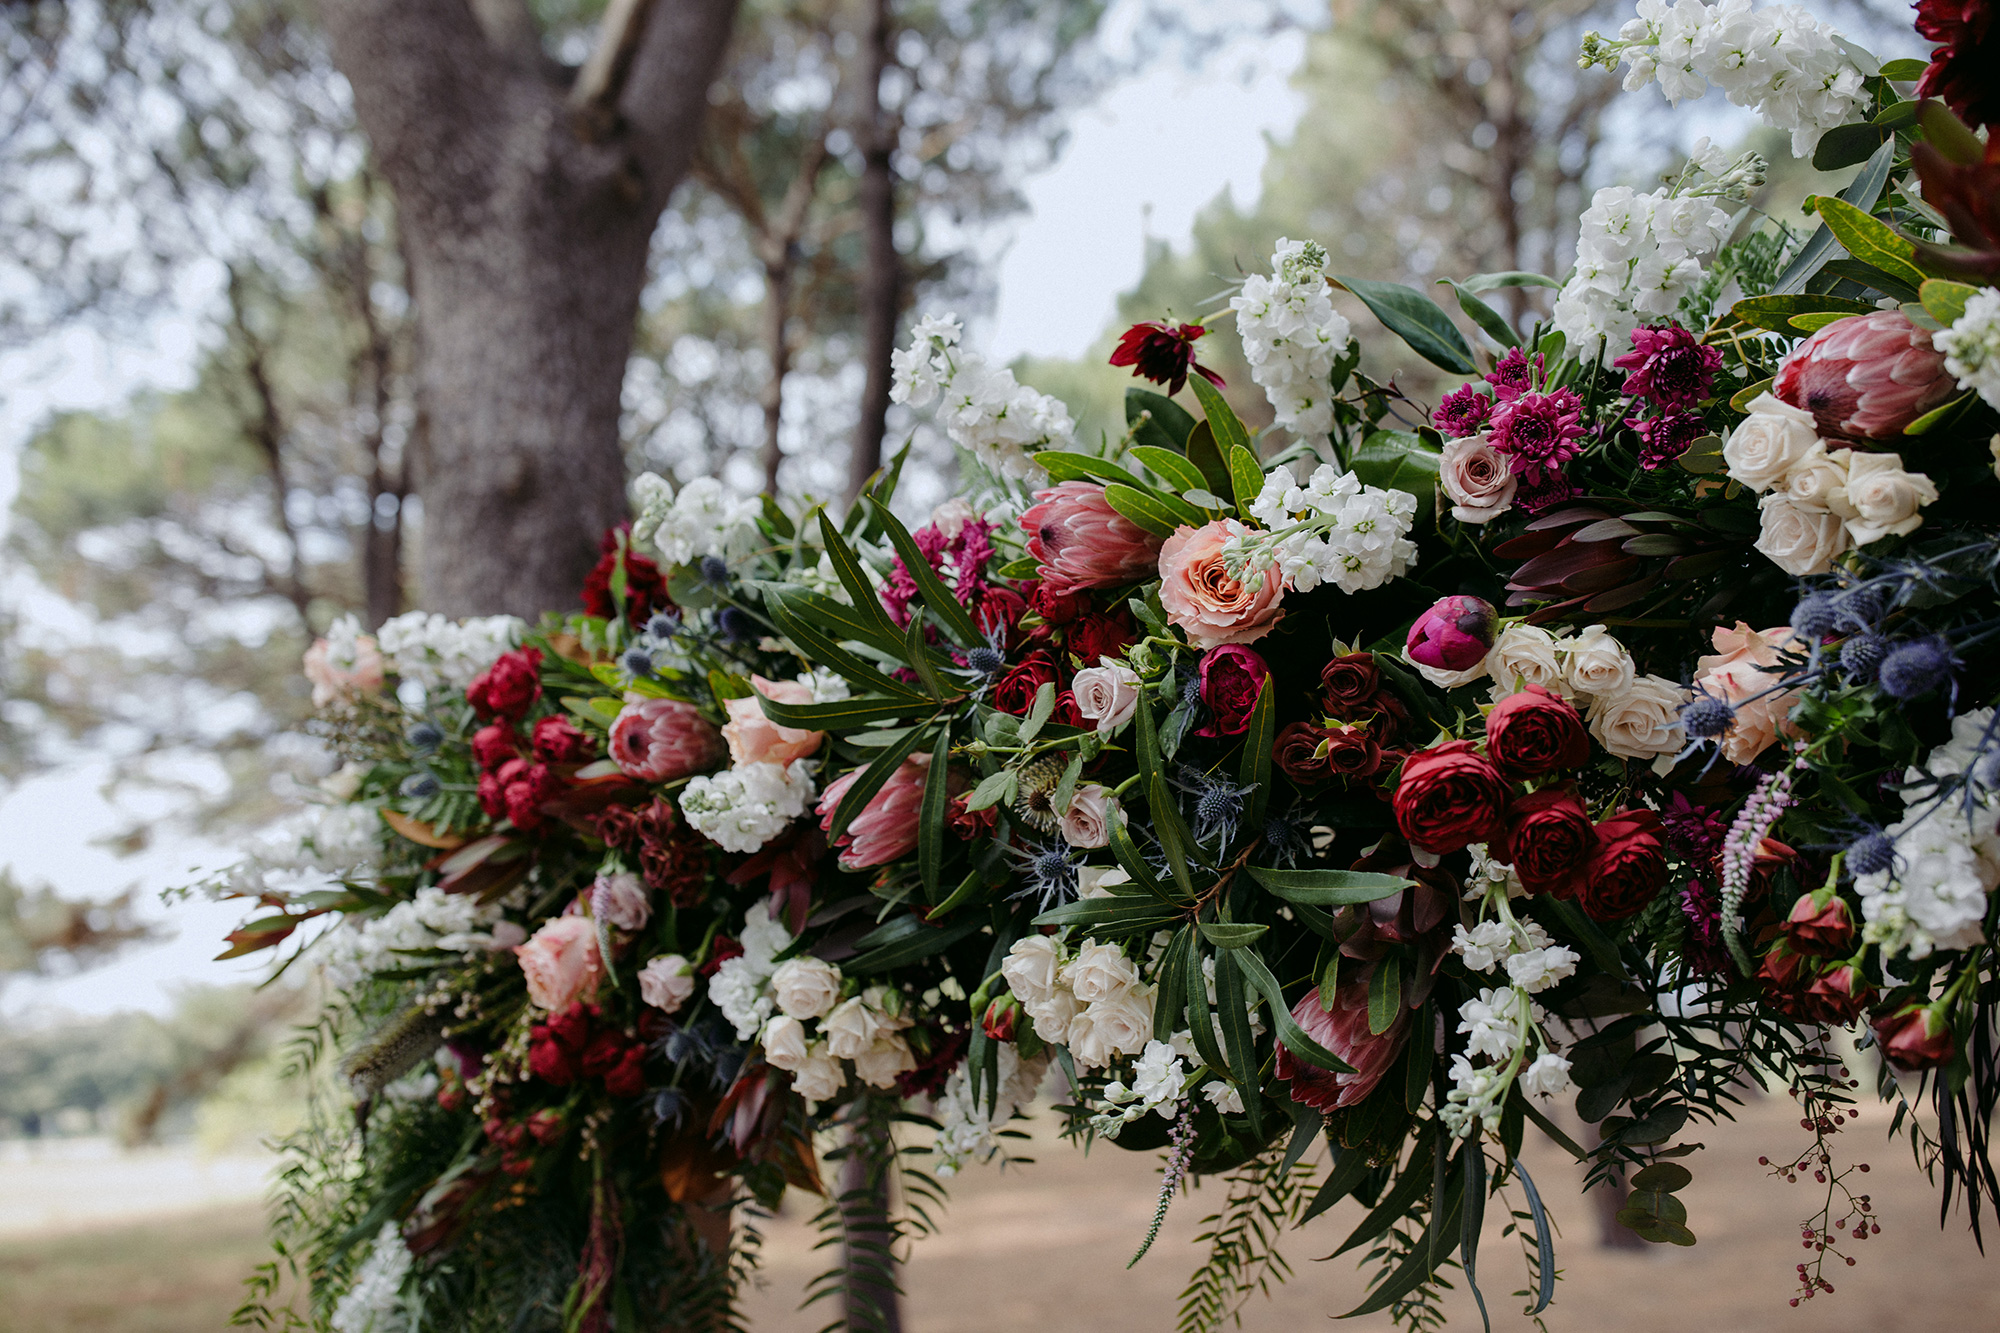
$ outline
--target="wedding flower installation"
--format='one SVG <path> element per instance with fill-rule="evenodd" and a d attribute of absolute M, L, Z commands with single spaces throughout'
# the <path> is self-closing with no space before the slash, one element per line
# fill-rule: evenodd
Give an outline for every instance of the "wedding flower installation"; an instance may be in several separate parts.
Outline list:
<path fill-rule="evenodd" d="M 1765 166 L 1703 145 L 1656 190 L 1597 190 L 1572 274 L 1488 273 L 1448 284 L 1480 347 L 1423 292 L 1335 272 L 1320 243 L 1287 239 L 1208 319 L 1134 325 L 1111 359 L 1161 389 L 1131 388 L 1122 436 L 1080 442 L 1067 409 L 968 348 L 955 318 L 924 318 L 895 359 L 895 397 L 964 449 L 963 493 L 912 526 L 893 507 L 900 459 L 844 514 L 643 476 L 574 613 L 537 624 L 400 616 L 371 636 L 344 620 L 307 654 L 321 734 L 343 762 L 309 822 L 211 887 L 259 904 L 229 944 L 322 970 L 331 1000 L 303 1046 L 340 1076 L 290 1150 L 265 1297 L 291 1272 L 309 1281 L 312 1324 L 336 1330 L 733 1328 L 760 1216 L 790 1187 L 818 1194 L 851 1259 L 814 1296 L 890 1281 L 880 1256 L 934 1224 L 944 1180 L 1008 1156 L 1013 1121 L 1039 1100 L 1077 1144 L 1163 1155 L 1154 1227 L 1197 1181 L 1218 1194 L 1179 1324 L 1213 1330 L 1283 1269 L 1282 1234 L 1317 1224 L 1365 1269 L 1347 1313 L 1435 1327 L 1449 1269 L 1487 1306 L 1480 1256 L 1489 1197 L 1504 1200 L 1533 1315 L 1555 1295 L 1554 1234 L 1519 1150 L 1531 1129 L 1571 1152 L 1644 1240 L 1692 1246 L 1691 1154 L 1752 1078 L 1790 1089 L 1810 1141 L 1771 1174 L 1816 1184 L 1790 1301 L 1822 1297 L 1880 1223 L 1837 1142 L 1867 1083 L 1972 1227 L 2000 1196 L 1986 1136 L 2000 1093 L 1994 1038 L 2000 866 L 2000 674 L 1980 646 L 2000 633 L 2000 61 L 1990 5 L 1924 0 L 1917 17 L 1934 59 L 1883 63 L 1793 6 L 1646 0 L 1614 39 L 1591 34 L 1582 57 L 1679 102 L 1715 87 L 1852 183 L 1809 202 L 1806 227 L 1749 206 Z M 1454 379 L 1433 403 L 1367 377 L 1340 301 Z M 1196 355 L 1230 324 L 1275 422 L 1253 435 Z M 1553 314 L 1524 333 L 1484 299 L 1517 285 L 1550 289 Z M 873 1190 L 901 1201 L 857 1244 L 854 1199 Z"/>

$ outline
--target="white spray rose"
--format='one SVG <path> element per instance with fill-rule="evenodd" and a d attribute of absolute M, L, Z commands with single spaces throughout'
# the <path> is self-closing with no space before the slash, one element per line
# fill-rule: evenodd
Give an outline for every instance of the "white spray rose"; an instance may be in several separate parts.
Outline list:
<path fill-rule="evenodd" d="M 1070 846 L 1087 849 L 1102 848 L 1109 843 L 1112 821 L 1119 818 L 1118 807 L 1109 788 L 1096 784 L 1084 784 L 1075 789 L 1070 806 L 1061 816 L 1060 833 Z"/>
<path fill-rule="evenodd" d="M 1766 393 L 1760 395 L 1749 404 L 1750 415 L 1729 436 L 1722 451 L 1729 477 L 1757 493 L 1777 486 L 1818 441 L 1813 416 Z"/>
<path fill-rule="evenodd" d="M 1560 664 L 1558 642 L 1553 634 L 1542 627 L 1519 623 L 1509 627 L 1499 635 L 1484 662 L 1485 671 L 1495 681 L 1490 692 L 1495 702 L 1519 691 L 1525 684 L 1538 684 L 1556 693 L 1564 693 L 1563 673 Z"/>
<path fill-rule="evenodd" d="M 1807 508 L 1794 502 L 1787 492 L 1779 491 L 1765 496 L 1760 503 L 1760 534 L 1755 547 L 1781 569 L 1794 576 L 1813 576 L 1828 572 L 1834 561 L 1849 548 L 1847 523 L 1836 513 Z"/>
<path fill-rule="evenodd" d="M 1855 510 L 1848 496 L 1849 468 L 1853 451 L 1845 448 L 1829 450 L 1824 441 L 1816 441 L 1792 468 L 1784 480 L 1783 493 L 1795 504 L 1803 508 L 1836 514 L 1845 519 L 1855 517 Z"/>
<path fill-rule="evenodd" d="M 693 994 L 696 988 L 696 981 L 690 961 L 677 953 L 650 959 L 641 970 L 638 977 L 641 998 L 643 1002 L 670 1014 L 678 1011 Z"/>
<path fill-rule="evenodd" d="M 1639 677 L 1621 693 L 1596 698 L 1588 713 L 1589 729 L 1603 747 L 1614 756 L 1629 759 L 1657 759 L 1677 753 L 1686 745 L 1678 711 L 1689 696 L 1685 687 L 1657 676 Z"/>
<path fill-rule="evenodd" d="M 1082 1003 L 1091 1004 L 1124 992 L 1137 984 L 1139 979 L 1136 969 L 1117 945 L 1087 941 L 1063 972 L 1063 980 Z"/>
<path fill-rule="evenodd" d="M 861 1054 L 889 1029 L 879 1013 L 868 1005 L 862 997 L 855 997 L 844 1002 L 827 1014 L 821 1024 L 830 1053 L 837 1058 L 852 1059 Z"/>
<path fill-rule="evenodd" d="M 1090 1067 L 1104 1066 L 1116 1055 L 1138 1055 L 1152 1038 L 1154 1000 L 1152 988 L 1134 986 L 1108 998 L 1091 1004 L 1070 1021 L 1068 1043 L 1078 1063 Z"/>
<path fill-rule="evenodd" d="M 807 1100 L 816 1103 L 829 1100 L 840 1092 L 846 1085 L 845 1072 L 837 1059 L 832 1058 L 825 1044 L 814 1044 L 802 1066 L 793 1073 L 793 1089 Z"/>
<path fill-rule="evenodd" d="M 1062 964 L 1061 947 L 1053 937 L 1036 934 L 1015 941 L 1000 969 L 1011 990 L 1024 1005 L 1031 1005 L 1047 1000 L 1056 989 Z"/>
<path fill-rule="evenodd" d="M 789 1072 L 797 1072 L 803 1068 L 809 1057 L 808 1044 L 804 1027 L 797 1017 L 781 1014 L 770 1019 L 762 1031 L 760 1038 L 768 1062 L 774 1067 Z"/>
<path fill-rule="evenodd" d="M 813 957 L 800 957 L 789 960 L 778 967 L 771 980 L 775 1001 L 780 1011 L 796 1019 L 818 1018 L 828 1013 L 839 1000 L 842 976 L 837 967 Z"/>
<path fill-rule="evenodd" d="M 1855 452 L 1849 464 L 1848 497 L 1857 514 L 1847 525 L 1854 544 L 1861 547 L 1889 535 L 1904 536 L 1922 525 L 1921 507 L 1938 500 L 1938 491 L 1925 474 L 1904 472 L 1899 454 Z"/>
<path fill-rule="evenodd" d="M 915 1069 L 916 1063 L 908 1044 L 901 1036 L 891 1033 L 880 1038 L 865 1051 L 854 1058 L 856 1074 L 864 1082 L 881 1090 L 893 1087 L 899 1075 Z"/>
<path fill-rule="evenodd" d="M 1101 665 L 1078 671 L 1072 679 L 1072 691 L 1080 716 L 1095 723 L 1099 736 L 1107 739 L 1131 719 L 1138 703 L 1140 678 L 1134 670 L 1113 658 L 1106 656 L 1100 658 Z"/>
<path fill-rule="evenodd" d="M 1636 673 L 1630 653 L 1603 625 L 1590 625 L 1566 645 L 1565 676 L 1569 688 L 1578 695 L 1589 697 L 1618 694 L 1631 685 Z"/>

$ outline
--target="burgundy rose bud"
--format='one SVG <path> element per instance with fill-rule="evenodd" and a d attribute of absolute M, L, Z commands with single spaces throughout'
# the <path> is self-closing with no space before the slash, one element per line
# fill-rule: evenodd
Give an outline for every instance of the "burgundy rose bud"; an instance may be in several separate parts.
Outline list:
<path fill-rule="evenodd" d="M 975 812 L 966 809 L 971 793 L 951 797 L 947 807 L 946 824 L 952 838 L 962 842 L 983 841 L 991 836 L 997 825 L 998 810 L 991 805 Z"/>
<path fill-rule="evenodd" d="M 1551 893 L 1561 897 L 1573 896 L 1575 875 L 1596 849 L 1597 835 L 1588 811 L 1573 784 L 1567 783 L 1538 790 L 1512 802 L 1506 814 L 1506 855 L 1526 888 L 1533 893 Z"/>
<path fill-rule="evenodd" d="M 628 545 L 623 556 L 625 583 L 624 594 L 627 618 L 632 625 L 643 625 L 657 612 L 677 610 L 669 593 L 667 578 L 656 562 L 631 550 Z M 618 564 L 619 528 L 605 533 L 601 543 L 602 556 L 586 578 L 580 594 L 586 615 L 605 620 L 615 619 L 618 613 L 617 602 L 610 589 Z"/>
<path fill-rule="evenodd" d="M 1539 685 L 1531 683 L 1493 707 L 1486 720 L 1486 748 L 1488 756 L 1503 774 L 1518 781 L 1585 766 L 1590 758 L 1589 738 L 1584 722 L 1573 705 Z"/>
<path fill-rule="evenodd" d="M 539 1143 L 545 1145 L 553 1143 L 561 1136 L 563 1129 L 563 1118 L 560 1112 L 552 1109 L 545 1109 L 536 1112 L 529 1117 L 526 1123 L 527 1132 Z"/>
<path fill-rule="evenodd" d="M 1807 892 L 1796 901 L 1782 929 L 1793 950 L 1801 954 L 1822 957 L 1844 956 L 1852 950 L 1855 932 L 1852 915 L 1844 900 L 1836 894 L 1830 894 L 1822 905 L 1817 894 Z"/>
<path fill-rule="evenodd" d="M 1444 671 L 1464 671 L 1477 664 L 1492 648 L 1497 627 L 1497 615 L 1491 604 L 1478 597 L 1454 595 L 1441 598 L 1412 625 L 1406 640 L 1407 655 L 1414 662 Z"/>
<path fill-rule="evenodd" d="M 1073 690 L 1063 689 L 1056 694 L 1050 720 L 1055 725 L 1081 729 L 1089 725 L 1083 717 L 1077 704 Z"/>
<path fill-rule="evenodd" d="M 1958 393 L 1956 380 L 1944 367 L 1944 357 L 1934 349 L 1929 332 L 1917 327 L 1898 309 L 1838 320 L 1799 344 L 1781 363 L 1771 391 L 1786 404 L 1813 413 L 1821 434 L 1859 440 L 1891 440 L 1901 437 L 1909 424 Z"/>
<path fill-rule="evenodd" d="M 466 697 L 480 717 L 487 719 L 500 718 L 515 722 L 523 717 L 541 693 L 538 671 L 541 655 L 538 649 L 528 647 L 505 653 L 467 686 Z"/>
<path fill-rule="evenodd" d="M 556 794 L 561 785 L 546 765 L 517 758 L 505 762 L 496 773 L 506 817 L 519 829 L 525 831 L 535 829 L 542 821 L 541 804 Z"/>
<path fill-rule="evenodd" d="M 1115 613 L 1089 612 L 1077 618 L 1066 631 L 1066 650 L 1086 667 L 1096 667 L 1104 656 L 1119 657 L 1136 636 L 1129 614 L 1121 610 Z"/>
<path fill-rule="evenodd" d="M 1598 921 L 1615 921 L 1631 916 L 1650 903 L 1667 881 L 1667 861 L 1662 843 L 1663 829 L 1657 813 L 1649 809 L 1623 810 L 1597 825 L 1597 845 L 1583 869 L 1579 900 L 1586 913 Z"/>
<path fill-rule="evenodd" d="M 1030 653 L 1018 664 L 1009 670 L 995 685 L 992 697 L 993 706 L 996 710 L 1018 716 L 1025 716 L 1030 712 L 1043 684 L 1058 683 L 1058 671 L 1055 663 L 1048 653 L 1039 649 Z"/>
<path fill-rule="evenodd" d="M 1048 625 L 1059 628 L 1068 625 L 1091 609 L 1087 592 L 1077 587 L 1041 582 L 1036 584 L 1028 607 Z"/>
<path fill-rule="evenodd" d="M 535 755 L 545 763 L 584 763 L 595 756 L 595 742 L 578 728 L 565 716 L 549 716 L 537 720 L 532 729 L 531 742 Z"/>
<path fill-rule="evenodd" d="M 472 752 L 476 763 L 482 771 L 496 769 L 508 759 L 516 757 L 519 752 L 519 740 L 510 723 L 495 722 L 476 730 L 471 742 Z"/>
<path fill-rule="evenodd" d="M 1380 671 L 1371 652 L 1356 652 L 1334 658 L 1322 668 L 1320 701 L 1323 712 L 1333 717 L 1351 719 L 1358 713 L 1371 710 L 1382 688 Z"/>
<path fill-rule="evenodd" d="M 1365 781 L 1374 777 L 1385 767 L 1384 753 L 1372 728 L 1366 725 L 1332 724 L 1323 730 L 1326 745 L 1325 764 L 1330 775 L 1352 782 Z"/>
<path fill-rule="evenodd" d="M 697 970 L 698 974 L 706 978 L 714 976 L 723 962 L 735 957 L 743 956 L 746 950 L 740 941 L 732 937 L 718 934 L 713 939 L 709 957 Z"/>
<path fill-rule="evenodd" d="M 1303 787 L 1312 786 L 1326 780 L 1331 776 L 1326 749 L 1327 730 L 1313 723 L 1300 721 L 1289 724 L 1280 730 L 1273 744 L 1273 763 L 1292 782 Z"/>
<path fill-rule="evenodd" d="M 1844 1025 L 1854 1022 L 1874 997 L 1874 990 L 1852 965 L 1842 964 L 1823 973 L 1807 988 L 1806 999 L 1811 1015 L 1822 1022 Z"/>
<path fill-rule="evenodd" d="M 1291 1013 L 1301 1029 L 1322 1047 L 1352 1067 L 1351 1071 L 1326 1071 L 1298 1059 L 1281 1042 L 1277 1043 L 1275 1073 L 1290 1082 L 1293 1101 L 1327 1113 L 1360 1103 L 1377 1087 L 1409 1039 L 1410 1011 L 1400 1006 L 1390 1026 L 1381 1033 L 1371 1033 L 1369 1021 L 1368 980 L 1372 967 L 1352 968 L 1352 976 L 1337 987 L 1331 1012 L 1322 1008 L 1320 991 L 1316 986 L 1299 1001 Z"/>
<path fill-rule="evenodd" d="M 1010 994 L 994 1000 L 988 1007 L 981 1023 L 986 1036 L 994 1041 L 1008 1042 L 1014 1039 L 1019 1017 L 1019 1004 Z"/>
<path fill-rule="evenodd" d="M 1949 1063 L 1955 1055 L 1955 1043 L 1951 1029 L 1942 1011 L 1936 1006 L 1912 1002 L 1890 1014 L 1875 1018 L 1872 1025 L 1878 1042 L 1889 1060 L 1898 1068 L 1909 1071 L 1938 1067 Z"/>
<path fill-rule="evenodd" d="M 1416 753 L 1406 763 L 1392 800 L 1399 831 L 1414 848 L 1440 855 L 1455 852 L 1474 842 L 1495 842 L 1502 832 L 1501 817 L 1511 791 L 1498 770 L 1467 741 L 1454 741 Z"/>
<path fill-rule="evenodd" d="M 478 802 L 489 819 L 498 820 L 506 817 L 506 802 L 504 788 L 495 770 L 480 774 L 476 790 Z"/>
<path fill-rule="evenodd" d="M 612 1097 L 625 1098 L 639 1097 L 647 1088 L 643 1068 L 645 1048 L 637 1043 L 625 1048 L 618 1062 L 602 1076 L 606 1093 Z"/>
<path fill-rule="evenodd" d="M 975 622 L 981 633 L 990 639 L 999 636 L 1005 649 L 1011 650 L 1020 643 L 1024 634 L 1019 624 L 1028 611 L 1027 601 L 1017 592 L 1008 588 L 989 586 L 980 599 L 974 612 Z"/>
<path fill-rule="evenodd" d="M 1122 335 L 1109 360 L 1112 366 L 1132 366 L 1136 376 L 1168 386 L 1170 394 L 1177 393 L 1183 388 L 1190 372 L 1200 375 L 1218 387 L 1226 387 L 1222 376 L 1194 361 L 1193 343 L 1205 335 L 1206 329 L 1198 324 L 1172 324 L 1162 321 L 1147 321 L 1131 325 Z"/>
<path fill-rule="evenodd" d="M 1248 729 L 1251 714 L 1260 698 L 1268 673 L 1266 662 L 1256 651 L 1241 645 L 1230 644 L 1211 649 L 1202 659 L 1198 668 L 1199 696 L 1211 717 L 1196 733 L 1200 736 L 1212 737 L 1240 735 Z"/>

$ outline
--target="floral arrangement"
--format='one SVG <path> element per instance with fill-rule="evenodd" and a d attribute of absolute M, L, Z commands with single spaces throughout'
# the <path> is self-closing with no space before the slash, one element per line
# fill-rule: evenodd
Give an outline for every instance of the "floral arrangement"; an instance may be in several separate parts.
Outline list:
<path fill-rule="evenodd" d="M 1282 1268 L 1277 1239 L 1352 1198 L 1367 1290 L 1352 1310 L 1430 1327 L 1447 1266 L 1473 1288 L 1487 1197 L 1510 1201 L 1537 1314 L 1555 1293 L 1554 1238 L 1519 1151 L 1530 1125 L 1573 1152 L 1645 1240 L 1693 1245 L 1683 1160 L 1753 1075 L 1791 1088 L 1815 1142 L 1773 1174 L 1829 1180 L 1792 1301 L 1833 1291 L 1827 1265 L 1879 1227 L 1831 1145 L 1861 1086 L 1829 1034 L 1856 1025 L 1919 1158 L 1970 1204 L 2000 1200 L 1985 1138 L 2000 1091 L 1994 1034 L 2000 680 L 1976 648 L 1999 631 L 2000 156 L 1968 126 L 1996 115 L 1990 29 L 1981 6 L 1919 5 L 1934 61 L 1882 63 L 1792 7 L 1646 0 L 1615 41 L 1591 35 L 1583 57 L 1685 99 L 1713 84 L 1855 178 L 1803 234 L 1746 206 L 1764 164 L 1699 148 L 1662 189 L 1598 191 L 1569 277 L 1487 273 L 1450 285 L 1483 350 L 1421 292 L 1332 272 L 1321 245 L 1286 239 L 1209 320 L 1134 325 L 1112 358 L 1165 391 L 1129 389 L 1123 435 L 1083 445 L 1065 408 L 964 347 L 956 319 L 925 318 L 895 359 L 895 395 L 966 450 L 964 492 L 912 528 L 893 509 L 899 459 L 844 516 L 644 476 L 575 613 L 529 625 L 403 616 L 369 637 L 345 621 L 307 655 L 323 733 L 344 761 L 314 822 L 216 886 L 261 903 L 233 952 L 299 942 L 333 995 L 306 1053 L 337 1045 L 343 1093 L 295 1143 L 280 1219 L 285 1259 L 310 1275 L 314 1322 L 342 1333 L 411 1327 L 720 1328 L 756 1252 L 755 1220 L 788 1186 L 821 1193 L 850 1258 L 815 1293 L 866 1291 L 952 1173 L 1005 1155 L 1010 1122 L 1046 1093 L 1070 1137 L 1165 1155 L 1155 1224 L 1196 1179 L 1226 1181 L 1180 1323 L 1214 1329 Z M 1362 373 L 1342 293 L 1456 381 L 1433 406 Z M 1254 435 L 1195 356 L 1216 317 L 1231 319 L 1276 427 Z M 1524 284 L 1553 292 L 1553 315 L 1524 333 L 1482 298 Z M 1585 1148 L 1547 1114 L 1559 1102 L 1597 1128 Z"/>

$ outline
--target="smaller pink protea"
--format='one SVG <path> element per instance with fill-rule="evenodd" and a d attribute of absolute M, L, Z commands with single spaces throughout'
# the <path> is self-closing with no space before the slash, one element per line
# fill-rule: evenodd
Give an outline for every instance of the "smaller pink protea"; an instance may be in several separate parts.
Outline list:
<path fill-rule="evenodd" d="M 1399 1055 L 1409 1035 L 1410 1011 L 1399 1006 L 1395 1020 L 1381 1034 L 1370 1033 L 1368 982 L 1372 968 L 1349 969 L 1354 975 L 1337 986 L 1333 1010 L 1323 1010 L 1318 987 L 1307 993 L 1292 1010 L 1293 1017 L 1309 1038 L 1353 1068 L 1345 1073 L 1324 1070 L 1300 1060 L 1279 1041 L 1276 1048 L 1276 1075 L 1290 1082 L 1292 1101 L 1327 1113 L 1360 1103 L 1375 1089 Z"/>
<path fill-rule="evenodd" d="M 661 782 L 701 772 L 717 764 L 727 752 L 722 735 L 693 705 L 676 700 L 630 696 L 612 726 L 609 741 L 610 755 L 624 773 L 643 782 Z"/>
<path fill-rule="evenodd" d="M 1464 595 L 1452 595 L 1440 599 L 1413 624 L 1406 637 L 1406 652 L 1411 661 L 1439 670 L 1455 672 L 1468 670 L 1484 658 L 1492 648 L 1497 627 L 1497 616 L 1493 606 L 1481 598 Z"/>
<path fill-rule="evenodd" d="M 838 862 L 843 869 L 855 870 L 888 863 L 908 854 L 917 846 L 921 808 L 931 756 L 918 754 L 906 760 L 851 821 L 836 844 L 843 849 Z M 863 770 L 857 768 L 827 786 L 817 807 L 823 830 L 830 831 L 835 811 Z"/>
<path fill-rule="evenodd" d="M 1813 414 L 1821 435 L 1860 440 L 1898 439 L 1912 422 L 1950 398 L 1957 391 L 1955 379 L 1944 369 L 1944 358 L 1933 348 L 1929 332 L 1913 325 L 1900 311 L 1887 310 L 1836 321 L 1801 343 L 1781 363 L 1772 391 L 1783 402 Z"/>
<path fill-rule="evenodd" d="M 1065 589 L 1114 587 L 1154 577 L 1162 540 L 1121 515 L 1107 502 L 1103 485 L 1071 479 L 1034 493 L 1037 503 L 1024 512 L 1019 521 L 1027 537 L 1028 552 L 1040 564 L 1042 581 Z"/>

